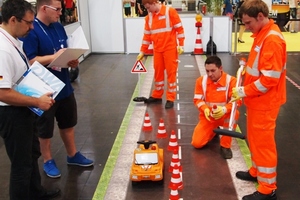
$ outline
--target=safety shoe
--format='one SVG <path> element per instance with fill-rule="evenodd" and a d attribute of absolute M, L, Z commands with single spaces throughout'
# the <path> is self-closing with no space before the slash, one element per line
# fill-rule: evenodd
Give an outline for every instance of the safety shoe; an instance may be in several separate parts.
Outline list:
<path fill-rule="evenodd" d="M 286 33 L 287 31 L 288 33 L 288 27 L 284 26 L 283 27 Z"/>
<path fill-rule="evenodd" d="M 225 148 L 221 146 L 220 148 L 220 152 L 221 156 L 225 159 L 231 159 L 232 157 L 232 152 L 230 148 Z"/>
<path fill-rule="evenodd" d="M 263 194 L 257 191 L 252 194 L 248 195 L 247 195 L 242 198 L 242 200 L 277 200 L 276 192 L 274 191 L 270 194 Z"/>
<path fill-rule="evenodd" d="M 43 167 L 44 171 L 48 177 L 53 178 L 57 178 L 61 176 L 61 174 L 58 168 L 57 167 L 55 162 L 54 159 L 51 159 L 44 163 Z"/>
<path fill-rule="evenodd" d="M 173 108 L 174 104 L 174 102 L 167 100 L 166 104 L 165 105 L 165 109 Z"/>
<path fill-rule="evenodd" d="M 250 174 L 248 170 L 247 172 L 242 171 L 238 171 L 237 173 L 236 171 L 236 176 L 237 178 L 242 180 L 249 181 L 257 182 L 257 177 L 250 176 L 252 175 Z"/>
<path fill-rule="evenodd" d="M 88 159 L 84 156 L 78 151 L 73 157 L 71 157 L 67 156 L 67 163 L 70 165 L 75 165 L 84 167 L 88 167 L 93 165 L 93 161 L 89 159 Z"/>
<path fill-rule="evenodd" d="M 156 104 L 161 103 L 162 103 L 162 99 L 160 98 L 149 97 L 149 98 L 144 101 L 144 103 L 150 104 L 153 103 L 158 103 Z"/>
<path fill-rule="evenodd" d="M 30 195 L 30 200 L 49 200 L 54 198 L 60 195 L 61 192 L 60 189 L 56 188 L 57 189 L 49 190 L 41 189 L 43 190 L 37 193 L 36 191 L 35 193 Z"/>

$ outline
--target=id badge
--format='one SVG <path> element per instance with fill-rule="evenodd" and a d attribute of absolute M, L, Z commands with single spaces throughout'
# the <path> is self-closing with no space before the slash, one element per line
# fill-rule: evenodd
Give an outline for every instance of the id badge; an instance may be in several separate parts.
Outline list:
<path fill-rule="evenodd" d="M 55 67 L 55 66 L 50 69 L 61 72 L 61 68 L 59 67 Z"/>

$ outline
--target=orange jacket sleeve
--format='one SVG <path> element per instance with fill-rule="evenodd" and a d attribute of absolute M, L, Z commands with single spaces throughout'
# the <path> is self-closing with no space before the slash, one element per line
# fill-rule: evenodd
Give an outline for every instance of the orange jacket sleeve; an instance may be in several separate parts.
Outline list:
<path fill-rule="evenodd" d="M 285 52 L 285 45 L 279 37 L 275 35 L 270 35 L 265 39 L 264 44 L 261 50 L 261 53 L 259 62 L 258 67 L 259 65 L 259 70 L 261 73 L 260 77 L 254 82 L 245 86 L 244 90 L 247 97 L 255 96 L 259 95 L 263 95 L 266 94 L 258 90 L 258 89 L 256 84 L 258 80 L 264 88 L 265 88 L 267 92 L 271 87 L 277 86 L 280 80 L 280 76 L 276 76 L 280 74 L 284 71 L 283 69 L 285 65 L 285 58 L 282 56 L 286 57 Z"/>
<path fill-rule="evenodd" d="M 179 15 L 176 10 L 172 8 L 172 9 L 169 10 L 170 14 L 171 24 L 172 22 L 173 27 L 176 31 L 177 33 L 178 45 L 180 46 L 184 46 L 185 35 L 184 34 L 184 29 L 180 18 Z"/>
<path fill-rule="evenodd" d="M 193 101 L 195 106 L 197 107 L 199 111 L 204 111 L 205 108 L 209 108 L 205 103 L 204 98 L 204 94 L 203 90 L 202 85 L 203 76 L 199 77 L 196 81 L 194 93 L 194 97 Z"/>

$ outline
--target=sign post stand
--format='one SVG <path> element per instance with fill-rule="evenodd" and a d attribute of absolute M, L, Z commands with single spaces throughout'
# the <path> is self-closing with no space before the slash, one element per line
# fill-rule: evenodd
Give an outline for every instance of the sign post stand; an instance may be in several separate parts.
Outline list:
<path fill-rule="evenodd" d="M 145 67 L 141 61 L 139 60 L 137 60 L 134 65 L 131 71 L 131 73 L 138 73 L 138 79 L 139 85 L 138 83 L 139 96 L 134 98 L 133 97 L 133 101 L 138 102 L 143 102 L 148 98 L 144 97 L 141 97 L 140 95 L 141 91 L 139 90 L 141 90 L 141 86 L 140 75 L 142 73 L 147 73 L 147 71 Z"/>

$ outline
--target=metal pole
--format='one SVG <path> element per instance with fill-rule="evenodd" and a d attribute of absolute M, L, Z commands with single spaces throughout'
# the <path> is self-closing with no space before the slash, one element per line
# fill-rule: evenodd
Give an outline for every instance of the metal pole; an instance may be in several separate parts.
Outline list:
<path fill-rule="evenodd" d="M 142 73 L 138 73 L 138 82 L 139 82 L 138 86 L 139 94 L 139 98 L 141 95 L 141 81 L 140 74 Z"/>
<path fill-rule="evenodd" d="M 210 17 L 210 35 L 211 39 L 210 37 L 211 41 L 211 55 L 213 55 L 213 17 Z"/>
<path fill-rule="evenodd" d="M 234 53 L 232 54 L 236 55 L 237 53 L 237 21 L 239 20 L 235 19 L 235 29 L 234 44 Z"/>

